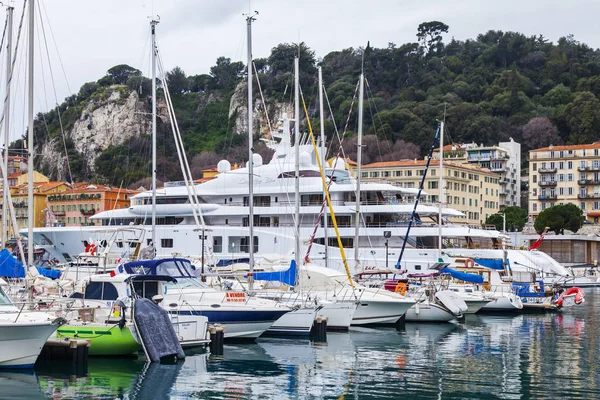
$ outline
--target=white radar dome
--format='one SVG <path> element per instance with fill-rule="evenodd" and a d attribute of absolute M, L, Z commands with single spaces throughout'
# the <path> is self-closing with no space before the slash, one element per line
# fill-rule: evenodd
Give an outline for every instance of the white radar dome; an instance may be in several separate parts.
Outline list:
<path fill-rule="evenodd" d="M 231 170 L 231 165 L 229 161 L 225 160 L 222 160 L 218 162 L 217 167 L 218 172 L 221 173 L 227 172 Z"/>

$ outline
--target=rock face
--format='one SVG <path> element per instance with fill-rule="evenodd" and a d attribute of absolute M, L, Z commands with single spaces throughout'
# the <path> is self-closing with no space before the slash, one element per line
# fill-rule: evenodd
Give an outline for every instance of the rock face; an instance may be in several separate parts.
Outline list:
<path fill-rule="evenodd" d="M 109 88 L 110 92 L 104 100 L 91 101 L 83 111 L 79 119 L 75 123 L 69 135 L 73 141 L 77 151 L 83 155 L 85 160 L 92 169 L 95 160 L 101 151 L 112 145 L 119 145 L 132 137 L 151 132 L 151 118 L 148 114 L 148 105 L 140 99 L 136 91 L 129 92 L 126 88 L 114 86 Z"/>
<path fill-rule="evenodd" d="M 246 134 L 248 123 L 247 94 L 247 86 L 246 82 L 241 82 L 236 88 L 231 97 L 229 111 L 229 120 L 235 117 L 232 129 L 233 133 L 242 134 Z M 275 131 L 279 129 L 281 124 L 280 120 L 286 112 L 288 117 L 292 119 L 294 112 L 294 105 L 290 103 L 271 102 L 267 102 L 267 109 L 268 117 L 271 123 L 271 128 Z M 261 137 L 269 137 L 269 127 L 259 94 L 255 93 L 253 112 L 254 127 L 255 131 L 259 129 Z"/>

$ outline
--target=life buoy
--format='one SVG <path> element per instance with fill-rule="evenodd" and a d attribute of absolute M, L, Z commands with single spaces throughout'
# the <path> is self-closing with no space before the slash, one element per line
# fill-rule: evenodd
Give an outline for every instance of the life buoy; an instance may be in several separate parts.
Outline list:
<path fill-rule="evenodd" d="M 407 288 L 406 284 L 402 282 L 398 282 L 396 286 L 394 291 L 397 293 L 401 294 L 399 295 L 403 295 L 406 293 L 407 289 Z"/>
<path fill-rule="evenodd" d="M 86 245 L 85 251 L 86 253 L 90 253 L 93 257 L 94 256 L 97 254 L 97 246 L 93 243 Z"/>
<path fill-rule="evenodd" d="M 468 258 L 464 260 L 464 264 L 466 268 L 473 268 L 475 264 L 474 260 L 470 258 Z"/>

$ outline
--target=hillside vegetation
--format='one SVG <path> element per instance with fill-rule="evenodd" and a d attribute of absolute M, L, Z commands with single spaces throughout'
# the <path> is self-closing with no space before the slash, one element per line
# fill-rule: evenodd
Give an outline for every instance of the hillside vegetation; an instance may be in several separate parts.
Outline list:
<path fill-rule="evenodd" d="M 327 94 L 337 126 L 342 131 L 354 96 L 363 58 L 367 83 L 364 118 L 366 139 L 364 162 L 423 156 L 431 144 L 437 120 L 446 117 L 446 141 L 491 144 L 512 138 L 522 143 L 524 151 L 548 145 L 596 142 L 600 128 L 600 52 L 567 35 L 553 44 L 541 35 L 528 36 L 515 32 L 490 31 L 465 41 L 452 40 L 444 42 L 443 35 L 450 36 L 449 26 L 433 20 L 419 25 L 414 43 L 397 44 L 390 42 L 386 48 L 363 47 L 332 51 L 319 60 L 306 44 L 301 44 L 301 86 L 312 117 L 318 117 L 317 96 L 317 64 L 322 66 Z M 243 128 L 235 125 L 236 114 L 229 111 L 232 95 L 245 76 L 245 64 L 220 57 L 208 74 L 187 76 L 179 67 L 170 71 L 167 78 L 188 154 L 198 177 L 199 169 L 215 165 L 220 157 L 243 162 L 247 156 L 247 146 Z M 56 147 L 68 152 L 74 179 L 131 185 L 150 175 L 149 140 L 147 135 L 107 149 L 98 158 L 94 169 L 86 168 L 67 136 L 64 145 Z M 121 84 L 123 91 L 137 90 L 149 107 L 150 81 L 133 68 L 120 64 L 96 82 L 86 83 L 77 94 L 68 98 L 60 106 L 63 129 L 67 133 L 90 100 L 101 99 L 112 85 Z M 273 48 L 269 57 L 254 61 L 269 110 L 274 104 L 289 103 L 293 100 L 293 58 L 298 46 L 292 44 L 280 44 Z M 163 180 L 179 179 L 179 167 L 168 124 L 160 124 L 159 129 L 159 177 Z M 35 130 L 38 146 L 49 140 L 62 140 L 58 114 L 55 110 L 37 116 Z M 349 137 L 344 146 L 351 157 L 355 153 L 356 105 L 349 121 Z M 333 148 L 338 147 L 331 116 L 327 113 L 326 135 Z M 255 141 L 257 150 L 268 157 L 268 152 Z M 264 124 L 263 108 L 256 124 Z M 280 115 L 268 115 L 273 121 Z M 115 174 L 115 167 L 121 168 L 121 173 Z M 19 140 L 12 148 L 23 145 Z"/>

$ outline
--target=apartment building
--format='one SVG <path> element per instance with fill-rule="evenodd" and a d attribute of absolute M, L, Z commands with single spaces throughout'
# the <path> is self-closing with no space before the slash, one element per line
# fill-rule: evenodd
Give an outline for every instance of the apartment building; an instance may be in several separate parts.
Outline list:
<path fill-rule="evenodd" d="M 461 211 L 465 216 L 450 219 L 452 222 L 473 225 L 483 225 L 488 216 L 498 213 L 499 209 L 500 194 L 499 175 L 485 168 L 460 162 L 444 161 L 443 166 L 443 205 Z M 379 162 L 362 166 L 361 179 L 366 181 L 385 180 L 409 188 L 419 188 L 428 161 L 415 159 L 387 162 Z M 439 176 L 440 172 L 439 161 L 432 161 L 429 168 L 424 184 L 424 189 L 427 193 L 426 202 L 439 204 Z"/>
<path fill-rule="evenodd" d="M 500 208 L 508 206 L 521 206 L 521 145 L 510 138 L 509 142 L 499 142 L 498 145 L 490 146 L 478 145 L 474 143 L 456 144 L 451 144 L 444 146 L 444 160 L 478 165 L 498 174 L 500 187 Z M 435 149 L 434 158 L 439 159 L 439 149 Z"/>
<path fill-rule="evenodd" d="M 68 190 L 48 196 L 47 201 L 47 209 L 50 225 L 69 226 L 100 225 L 99 221 L 95 222 L 90 219 L 91 216 L 99 212 L 114 209 L 130 207 L 130 197 L 138 193 L 138 191 L 123 189 L 102 185 L 96 185 L 85 183 L 73 184 Z"/>
<path fill-rule="evenodd" d="M 531 222 L 544 209 L 557 204 L 575 204 L 581 208 L 588 221 L 598 223 L 600 216 L 600 142 L 590 144 L 559 146 L 551 146 L 529 151 L 529 213 Z"/>

